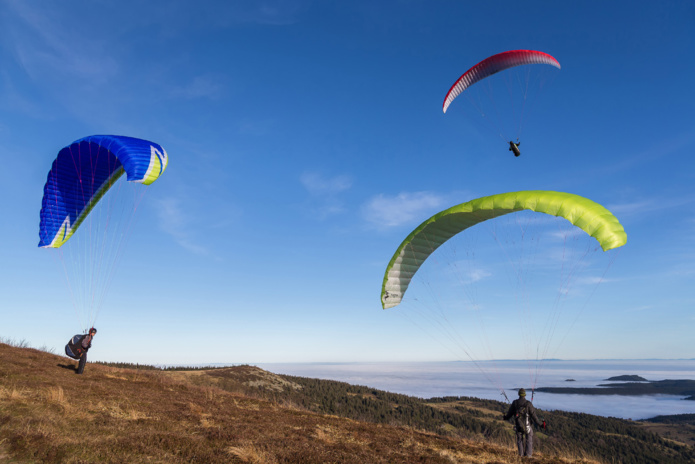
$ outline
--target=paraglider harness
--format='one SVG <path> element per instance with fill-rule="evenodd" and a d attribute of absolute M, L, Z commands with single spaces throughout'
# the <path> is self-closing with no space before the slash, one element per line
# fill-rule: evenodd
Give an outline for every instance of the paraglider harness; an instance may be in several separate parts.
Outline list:
<path fill-rule="evenodd" d="M 517 407 L 516 412 L 514 416 L 515 424 L 517 432 L 527 435 L 529 434 L 531 430 L 530 415 L 528 409 L 529 401 L 524 401 L 523 405 Z"/>
<path fill-rule="evenodd" d="M 521 153 L 519 148 L 520 142 L 517 141 L 516 143 L 512 141 L 510 141 L 509 144 L 509 151 L 513 151 L 515 157 L 519 157 Z"/>
<path fill-rule="evenodd" d="M 77 334 L 70 339 L 68 343 L 65 347 L 65 352 L 67 356 L 74 359 L 79 360 L 83 354 L 88 350 L 82 347 L 82 340 L 89 334 Z"/>

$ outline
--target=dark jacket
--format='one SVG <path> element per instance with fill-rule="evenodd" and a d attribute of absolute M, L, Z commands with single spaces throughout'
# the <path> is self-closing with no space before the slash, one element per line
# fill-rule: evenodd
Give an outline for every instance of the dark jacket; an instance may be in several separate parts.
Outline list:
<path fill-rule="evenodd" d="M 90 334 L 85 334 L 81 341 L 81 345 L 82 347 L 85 351 L 91 348 L 92 335 Z"/>
<path fill-rule="evenodd" d="M 66 355 L 74 359 L 78 359 L 91 348 L 91 344 L 92 338 L 88 333 L 83 335 L 76 335 L 72 337 L 66 346 Z"/>
<path fill-rule="evenodd" d="M 513 416 L 515 419 L 515 428 L 518 434 L 519 433 L 529 434 L 531 430 L 531 420 L 538 426 L 542 426 L 542 423 L 538 418 L 534 407 L 531 401 L 528 401 L 524 396 L 513 401 L 508 411 L 504 416 L 504 420 L 508 420 Z"/>

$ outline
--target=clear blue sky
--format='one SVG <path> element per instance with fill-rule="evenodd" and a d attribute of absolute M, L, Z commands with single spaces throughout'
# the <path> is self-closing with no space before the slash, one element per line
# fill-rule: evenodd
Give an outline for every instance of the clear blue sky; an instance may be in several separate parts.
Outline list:
<path fill-rule="evenodd" d="M 16 0 L 0 4 L 0 243 L 0 335 L 61 349 L 78 329 L 62 273 L 49 251 L 37 247 L 39 210 L 46 176 L 59 148 L 90 134 L 121 134 L 157 141 L 171 157 L 167 171 L 147 192 L 138 220 L 96 325 L 100 330 L 92 359 L 154 363 L 357 361 L 452 359 L 416 328 L 381 308 L 379 297 L 384 269 L 395 249 L 411 229 L 438 210 L 484 195 L 526 189 L 562 190 L 586 196 L 610 208 L 625 226 L 629 238 L 574 336 L 556 355 L 565 358 L 695 358 L 695 90 L 695 3 L 657 2 L 262 1 L 256 2 L 115 1 L 37 2 Z M 513 158 L 499 139 L 481 131 L 453 105 L 444 116 L 440 105 L 451 83 L 470 66 L 490 55 L 512 49 L 537 49 L 554 55 L 564 66 L 543 94 L 532 123 L 526 125 L 522 158 Z M 498 357 L 516 358 L 513 338 L 502 329 L 494 331 Z"/>

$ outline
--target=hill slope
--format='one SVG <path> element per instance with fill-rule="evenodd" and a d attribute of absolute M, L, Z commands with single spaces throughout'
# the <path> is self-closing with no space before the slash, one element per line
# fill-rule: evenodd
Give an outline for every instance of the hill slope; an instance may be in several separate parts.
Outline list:
<path fill-rule="evenodd" d="M 0 463 L 244 463 L 388 463 L 517 462 L 511 449 L 490 444 L 451 438 L 403 427 L 362 422 L 334 416 L 317 414 L 295 407 L 224 390 L 207 381 L 209 371 L 173 372 L 117 368 L 89 363 L 83 376 L 74 374 L 73 363 L 63 357 L 28 348 L 17 348 L 0 343 Z M 540 457 L 534 462 L 552 462 Z M 278 378 L 268 373 L 270 379 Z"/>
<path fill-rule="evenodd" d="M 277 403 L 288 402 L 318 413 L 338 415 L 358 420 L 384 424 L 396 424 L 449 436 L 478 439 L 512 448 L 514 439 L 511 425 L 500 420 L 509 405 L 498 401 L 461 397 L 422 399 L 335 381 L 287 376 L 274 376 L 280 380 L 274 384 L 267 382 L 268 373 L 249 366 L 241 366 L 233 369 L 208 370 L 199 380 L 212 379 L 222 388 L 267 398 Z M 692 418 L 680 416 L 666 416 L 658 423 L 642 422 L 560 411 L 539 411 L 539 416 L 549 422 L 549 429 L 535 431 L 534 449 L 548 455 L 592 457 L 598 461 L 640 463 L 695 463 L 695 450 L 692 445 L 695 434 L 689 426 L 695 424 Z M 280 383 L 294 385 L 289 387 Z"/>
<path fill-rule="evenodd" d="M 280 376 L 249 366 L 207 370 L 171 371 L 131 369 L 89 363 L 83 376 L 74 375 L 73 362 L 63 357 L 28 348 L 17 348 L 0 343 L 0 463 L 226 463 L 518 463 L 512 444 L 510 426 L 498 420 L 500 404 L 453 399 L 427 404 L 421 400 L 334 382 Z M 539 452 L 530 462 L 596 462 L 576 457 L 584 454 L 540 447 Z"/>

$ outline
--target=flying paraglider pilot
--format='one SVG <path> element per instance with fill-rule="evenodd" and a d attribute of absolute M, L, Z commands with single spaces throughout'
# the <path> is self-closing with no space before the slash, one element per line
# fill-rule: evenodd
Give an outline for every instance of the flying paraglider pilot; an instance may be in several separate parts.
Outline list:
<path fill-rule="evenodd" d="M 86 365 L 87 357 L 87 352 L 91 346 L 93 338 L 97 332 L 96 328 L 91 328 L 87 334 L 74 336 L 66 346 L 66 354 L 74 359 L 78 359 L 79 363 L 76 370 L 76 374 L 82 374 Z"/>
<path fill-rule="evenodd" d="M 533 429 L 531 423 L 532 420 L 536 425 L 545 429 L 546 425 L 545 421 L 539 421 L 534 407 L 531 401 L 526 400 L 526 392 L 522 387 L 518 392 L 519 398 L 513 401 L 507 413 L 503 416 L 504 420 L 508 420 L 513 417 L 515 418 L 515 428 L 518 450 L 520 456 L 531 457 L 533 452 Z"/>
<path fill-rule="evenodd" d="M 510 148 L 509 146 L 509 151 L 512 151 L 516 157 L 520 156 L 520 150 L 519 148 L 520 142 L 515 142 L 511 141 L 509 142 Z"/>

